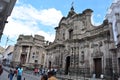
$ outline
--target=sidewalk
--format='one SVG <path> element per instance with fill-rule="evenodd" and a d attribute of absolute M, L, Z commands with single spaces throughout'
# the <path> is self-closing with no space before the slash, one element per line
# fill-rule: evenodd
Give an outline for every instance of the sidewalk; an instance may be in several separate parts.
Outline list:
<path fill-rule="evenodd" d="M 78 76 L 65 75 L 58 75 L 58 74 L 55 76 L 61 80 L 104 80 L 102 79 L 98 79 L 94 78 L 96 79 L 90 78 L 89 78 Z"/>

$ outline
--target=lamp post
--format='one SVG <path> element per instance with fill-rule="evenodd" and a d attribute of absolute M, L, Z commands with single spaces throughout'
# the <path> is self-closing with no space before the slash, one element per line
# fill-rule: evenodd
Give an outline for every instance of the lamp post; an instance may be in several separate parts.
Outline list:
<path fill-rule="evenodd" d="M 16 2 L 16 0 L 0 0 L 0 40 L 3 33 L 4 28 L 6 23 L 8 23 L 7 19 L 8 17 L 8 15 L 9 17 L 11 13 Z"/>

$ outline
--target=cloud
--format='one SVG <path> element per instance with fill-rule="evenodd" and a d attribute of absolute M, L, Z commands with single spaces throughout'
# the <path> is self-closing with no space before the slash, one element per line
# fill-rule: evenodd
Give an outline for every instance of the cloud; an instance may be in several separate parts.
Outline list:
<path fill-rule="evenodd" d="M 49 27 L 53 28 L 57 26 L 59 22 L 62 17 L 62 15 L 61 11 L 54 9 L 56 8 L 51 8 L 47 9 L 39 10 L 33 7 L 33 6 L 29 4 L 25 4 L 19 5 L 21 4 L 17 5 L 16 5 L 13 10 L 11 15 L 8 19 L 9 22 L 6 25 L 3 33 L 5 34 L 3 35 L 9 35 L 9 37 L 14 38 L 18 37 L 20 34 L 29 35 L 39 34 L 45 37 L 45 39 L 49 41 L 53 41 L 55 36 L 55 34 L 49 34 L 52 32 L 46 31 L 48 32 L 41 30 L 40 26 L 41 27 L 42 26 L 43 28 L 43 26 L 47 28 Z"/>
<path fill-rule="evenodd" d="M 55 8 L 50 8 L 52 9 L 47 9 L 40 11 L 40 15 L 38 16 L 40 21 L 43 23 L 41 24 L 49 25 L 55 27 L 57 26 L 59 22 L 62 17 L 62 16 L 61 12 L 56 10 Z"/>
<path fill-rule="evenodd" d="M 118 1 L 120 1 L 120 0 L 115 0 L 112 2 L 116 3 Z"/>
<path fill-rule="evenodd" d="M 94 17 L 94 13 L 91 17 L 91 22 L 94 26 L 98 26 L 102 23 L 100 22 L 95 22 Z M 98 15 L 97 14 L 97 18 L 102 16 Z"/>
<path fill-rule="evenodd" d="M 62 13 L 58 10 L 57 10 L 54 8 L 45 9 L 41 10 L 37 10 L 37 9 L 30 5 L 21 5 L 23 6 L 19 6 L 15 7 L 14 12 L 13 10 L 14 16 L 13 17 L 20 20 L 35 20 L 40 22 L 41 24 L 50 26 L 55 27 L 59 24 L 58 23 L 60 20 L 62 16 Z M 19 13 L 19 17 L 18 15 Z"/>
<path fill-rule="evenodd" d="M 101 15 L 99 14 L 96 15 L 98 16 L 96 17 L 101 18 Z"/>

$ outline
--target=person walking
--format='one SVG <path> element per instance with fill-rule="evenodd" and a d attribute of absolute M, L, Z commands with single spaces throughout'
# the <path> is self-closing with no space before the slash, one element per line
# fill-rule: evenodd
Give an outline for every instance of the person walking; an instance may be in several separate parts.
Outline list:
<path fill-rule="evenodd" d="M 42 75 L 40 80 L 48 80 L 48 78 L 46 74 Z"/>
<path fill-rule="evenodd" d="M 17 69 L 15 67 L 14 72 L 16 78 L 17 75 Z"/>
<path fill-rule="evenodd" d="M 2 64 L 0 64 L 0 80 L 1 80 L 1 76 L 3 72 Z"/>
<path fill-rule="evenodd" d="M 17 70 L 17 80 L 22 80 L 23 68 L 20 66 Z"/>
<path fill-rule="evenodd" d="M 55 72 L 51 71 L 49 72 L 48 73 L 48 80 L 58 80 L 54 75 L 54 73 Z"/>
<path fill-rule="evenodd" d="M 9 80 L 13 80 L 14 74 L 14 72 L 10 69 L 8 76 Z"/>

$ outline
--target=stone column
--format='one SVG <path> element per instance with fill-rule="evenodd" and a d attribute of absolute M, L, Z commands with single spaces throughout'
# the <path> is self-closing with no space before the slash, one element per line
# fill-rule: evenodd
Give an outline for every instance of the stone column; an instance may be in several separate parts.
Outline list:
<path fill-rule="evenodd" d="M 20 48 L 18 48 L 19 50 L 18 54 L 19 53 L 17 61 L 20 62 L 21 62 L 21 58 L 20 60 L 22 51 L 22 46 L 17 46 Z"/>
<path fill-rule="evenodd" d="M 26 64 L 28 64 L 29 60 L 28 62 L 29 58 L 30 50 L 30 45 L 27 52 Z"/>

